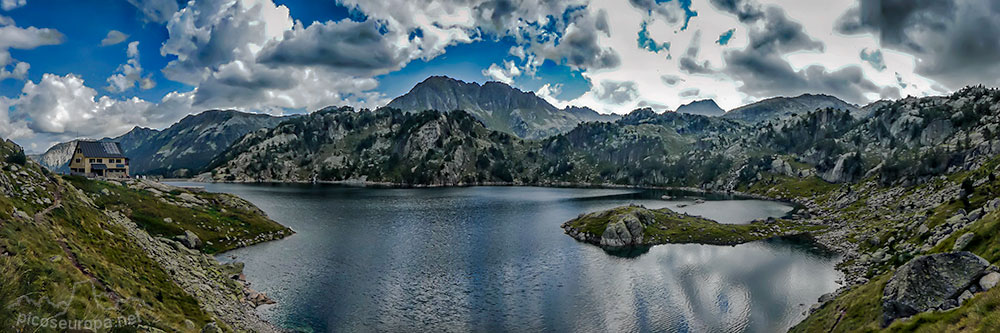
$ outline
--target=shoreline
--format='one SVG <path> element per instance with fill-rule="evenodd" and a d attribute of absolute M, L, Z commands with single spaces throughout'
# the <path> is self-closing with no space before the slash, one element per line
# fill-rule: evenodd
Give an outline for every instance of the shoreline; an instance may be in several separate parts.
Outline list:
<path fill-rule="evenodd" d="M 338 185 L 356 187 L 402 189 L 449 188 L 474 187 L 530 187 L 553 188 L 590 189 L 626 189 L 649 190 L 682 191 L 704 194 L 737 196 L 741 199 L 752 199 L 773 201 L 801 205 L 797 200 L 783 198 L 775 198 L 757 194 L 732 190 L 718 191 L 686 186 L 631 185 L 608 183 L 595 184 L 591 183 L 558 182 L 554 183 L 487 182 L 447 184 L 413 184 L 356 180 L 340 181 L 301 181 L 279 180 L 251 181 L 206 181 L 195 178 L 164 178 L 157 182 L 182 182 L 216 184 L 245 184 L 306 185 L 311 184 Z"/>
<path fill-rule="evenodd" d="M 678 191 L 709 195 L 718 195 L 731 196 L 738 200 L 763 200 L 788 204 L 793 208 L 783 218 L 794 220 L 803 220 L 809 217 L 798 216 L 799 212 L 808 210 L 805 202 L 794 198 L 778 198 L 752 193 L 732 190 L 722 191 L 709 190 L 695 187 L 683 186 L 630 185 L 606 183 L 600 184 L 567 182 L 547 183 L 486 182 L 480 183 L 436 184 L 412 184 L 355 180 L 341 181 L 280 181 L 276 180 L 260 181 L 206 181 L 195 178 L 164 178 L 159 182 L 181 182 L 215 184 L 235 184 L 306 185 L 315 184 L 378 189 L 421 189 L 475 187 L 516 187 L 520 186 L 546 188 L 587 189 L 624 189 L 647 190 Z M 849 250 L 836 246 L 839 240 L 820 237 L 812 232 L 807 232 L 813 242 L 827 250 L 837 254 L 843 259 Z M 707 243 L 702 245 L 719 245 Z M 288 238 L 284 237 L 272 241 Z M 226 252 L 238 249 L 234 248 Z"/>

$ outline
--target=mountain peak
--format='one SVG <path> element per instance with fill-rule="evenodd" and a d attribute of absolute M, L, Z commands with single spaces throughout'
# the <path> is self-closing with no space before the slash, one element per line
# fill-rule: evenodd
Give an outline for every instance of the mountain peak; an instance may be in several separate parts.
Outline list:
<path fill-rule="evenodd" d="M 694 114 L 708 116 L 721 116 L 725 114 L 725 110 L 718 106 L 716 102 L 712 99 L 704 99 L 700 100 L 697 100 L 681 106 L 677 108 L 676 112 L 679 113 Z"/>
<path fill-rule="evenodd" d="M 724 117 L 751 123 L 760 123 L 772 120 L 785 119 L 795 115 L 811 112 L 823 108 L 829 108 L 846 110 L 856 117 L 861 115 L 863 111 L 858 107 L 833 96 L 822 94 L 811 94 L 807 93 L 792 97 L 774 97 L 736 108 L 726 113 Z"/>
<path fill-rule="evenodd" d="M 602 120 L 607 121 L 614 120 L 614 116 L 605 116 L 589 109 L 580 108 L 561 110 L 531 92 L 526 92 L 501 82 L 491 81 L 481 85 L 474 82 L 470 83 L 445 76 L 431 76 L 416 85 L 407 93 L 394 99 L 385 106 L 409 112 L 432 110 L 447 112 L 458 110 L 466 111 L 489 128 L 529 139 L 541 138 L 569 131 L 581 122 Z"/>

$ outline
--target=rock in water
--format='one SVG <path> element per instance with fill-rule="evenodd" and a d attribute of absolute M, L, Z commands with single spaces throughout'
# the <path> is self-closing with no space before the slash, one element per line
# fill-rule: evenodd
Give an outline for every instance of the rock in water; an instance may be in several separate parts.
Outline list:
<path fill-rule="evenodd" d="M 602 235 L 600 246 L 615 247 L 621 247 L 639 245 L 643 243 L 643 237 L 644 225 L 636 215 L 632 214 L 628 214 L 617 220 L 608 224 Z"/>
<path fill-rule="evenodd" d="M 885 287 L 882 299 L 883 310 L 882 327 L 888 326 L 893 320 L 952 305 L 957 305 L 956 298 L 981 276 L 989 265 L 986 260 L 969 252 L 963 252 L 942 253 L 917 257 L 899 267 Z"/>

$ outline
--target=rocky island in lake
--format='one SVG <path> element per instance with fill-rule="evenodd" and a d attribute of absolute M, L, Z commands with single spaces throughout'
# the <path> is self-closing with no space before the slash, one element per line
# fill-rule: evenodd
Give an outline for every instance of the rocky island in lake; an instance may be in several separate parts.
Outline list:
<path fill-rule="evenodd" d="M 677 244 L 692 243 L 718 245 L 733 245 L 780 236 L 798 235 L 820 227 L 806 225 L 783 219 L 772 219 L 753 221 L 747 224 L 724 224 L 705 218 L 674 212 L 668 208 L 650 209 L 640 206 L 631 205 L 582 215 L 561 225 L 568 235 L 578 240 L 611 249 L 631 247 L 639 247 L 673 243 Z"/>

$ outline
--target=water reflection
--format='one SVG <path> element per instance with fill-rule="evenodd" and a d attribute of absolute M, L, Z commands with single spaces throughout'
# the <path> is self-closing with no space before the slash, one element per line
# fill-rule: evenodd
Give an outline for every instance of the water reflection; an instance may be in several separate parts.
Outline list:
<path fill-rule="evenodd" d="M 612 257 L 596 246 L 580 243 L 563 234 L 559 224 L 580 214 L 636 202 L 651 207 L 676 205 L 679 201 L 665 201 L 645 191 L 500 187 L 429 189 L 367 189 L 326 186 L 290 186 L 209 184 L 207 190 L 235 193 L 255 203 L 275 219 L 299 232 L 287 239 L 225 253 L 245 262 L 249 281 L 280 303 L 260 310 L 270 320 L 291 329 L 310 331 L 584 331 L 770 332 L 784 330 L 802 318 L 802 312 L 822 294 L 836 289 L 839 275 L 833 268 L 834 258 L 801 240 L 785 239 L 734 246 L 664 245 L 648 248 L 642 256 Z M 723 216 L 731 223 L 745 223 L 765 211 L 779 212 L 769 201 L 706 201 L 724 208 L 706 210 L 707 218 Z M 755 214 L 743 214 L 737 209 L 747 209 Z"/>

